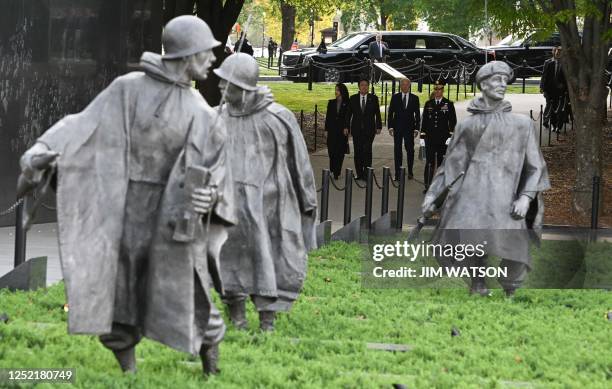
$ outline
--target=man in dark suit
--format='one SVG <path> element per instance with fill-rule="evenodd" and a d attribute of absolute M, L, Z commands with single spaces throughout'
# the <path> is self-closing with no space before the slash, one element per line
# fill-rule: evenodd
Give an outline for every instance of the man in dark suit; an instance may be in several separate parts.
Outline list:
<path fill-rule="evenodd" d="M 400 170 L 403 164 L 403 157 L 402 144 L 405 148 L 407 153 L 408 180 L 413 178 L 414 148 L 414 138 L 419 135 L 420 121 L 420 107 L 419 98 L 415 95 L 409 92 L 411 83 L 409 78 L 404 78 L 400 80 L 400 92 L 393 95 L 390 104 L 388 114 L 388 127 L 390 135 L 394 137 L 395 180 L 399 180 Z"/>
<path fill-rule="evenodd" d="M 563 113 L 566 103 L 569 99 L 564 99 L 568 93 L 564 74 L 561 65 L 560 59 L 562 52 L 560 46 L 553 48 L 553 58 L 549 59 L 545 61 L 540 84 L 540 92 L 543 93 L 546 100 L 546 106 L 544 112 L 543 125 L 547 128 L 552 125 L 553 131 L 557 131 L 562 124 Z"/>
<path fill-rule="evenodd" d="M 421 139 L 425 141 L 426 158 L 426 162 L 424 178 L 425 182 L 425 189 L 422 193 L 426 193 L 432 180 L 436 168 L 441 165 L 447 148 L 448 141 L 454 130 L 457 121 L 455 109 L 453 103 L 444 97 L 444 82 L 438 79 L 435 83 L 433 97 L 425 103 L 422 120 L 421 135 Z"/>
<path fill-rule="evenodd" d="M 351 96 L 347 112 L 345 133 L 349 134 L 353 137 L 355 168 L 355 173 L 358 179 L 365 180 L 366 167 L 371 167 L 372 163 L 372 145 L 375 135 L 380 133 L 382 129 L 382 125 L 379 102 L 377 96 L 368 92 L 369 86 L 369 81 L 365 79 L 359 80 L 359 93 Z"/>
<path fill-rule="evenodd" d="M 375 41 L 371 42 L 368 48 L 368 52 L 370 59 L 374 62 L 385 62 L 385 58 L 389 53 L 388 45 L 382 41 L 382 34 L 377 32 Z"/>

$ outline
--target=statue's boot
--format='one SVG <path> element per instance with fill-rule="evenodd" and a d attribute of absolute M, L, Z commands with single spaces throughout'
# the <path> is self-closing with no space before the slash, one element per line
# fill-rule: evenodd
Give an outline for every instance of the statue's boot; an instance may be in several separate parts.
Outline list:
<path fill-rule="evenodd" d="M 487 288 L 484 277 L 474 277 L 473 276 L 470 290 L 470 294 L 478 294 L 482 296 L 489 296 L 491 291 Z"/>
<path fill-rule="evenodd" d="M 259 313 L 260 325 L 260 329 L 263 331 L 274 331 L 274 329 L 275 311 L 260 311 Z"/>
<path fill-rule="evenodd" d="M 229 304 L 228 303 L 229 309 L 230 319 L 234 326 L 239 330 L 246 330 L 248 325 L 246 317 L 246 307 L 245 300 L 241 300 L 239 301 L 235 301 Z"/>
<path fill-rule="evenodd" d="M 203 371 L 205 375 L 211 375 L 218 374 L 219 370 L 217 366 L 219 357 L 219 348 L 218 344 L 210 346 L 211 345 L 202 345 L 200 352 L 200 356 L 202 361 Z"/>
<path fill-rule="evenodd" d="M 506 297 L 514 297 L 516 290 L 516 288 L 515 288 L 509 287 L 511 288 L 504 288 L 504 290 Z"/>
<path fill-rule="evenodd" d="M 132 347 L 121 351 L 113 350 L 113 352 L 123 372 L 130 373 L 136 373 L 136 364 L 135 351 L 135 347 Z"/>

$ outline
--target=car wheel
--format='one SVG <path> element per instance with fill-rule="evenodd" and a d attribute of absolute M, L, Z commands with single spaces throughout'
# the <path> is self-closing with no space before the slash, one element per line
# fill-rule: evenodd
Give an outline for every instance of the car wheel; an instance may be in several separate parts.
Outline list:
<path fill-rule="evenodd" d="M 322 77 L 321 77 L 324 82 L 333 83 L 338 83 L 342 81 L 343 75 L 337 68 L 331 67 L 330 68 L 322 69 Z"/>

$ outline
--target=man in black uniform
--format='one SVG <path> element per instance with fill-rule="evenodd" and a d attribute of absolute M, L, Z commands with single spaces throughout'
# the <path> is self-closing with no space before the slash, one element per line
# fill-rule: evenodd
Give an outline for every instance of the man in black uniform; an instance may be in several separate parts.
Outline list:
<path fill-rule="evenodd" d="M 553 127 L 553 132 L 558 131 L 562 124 L 567 121 L 565 113 L 566 107 L 568 101 L 567 94 L 568 93 L 564 74 L 561 65 L 560 59 L 562 51 L 560 46 L 553 48 L 553 58 L 546 60 L 544 64 L 540 85 L 540 92 L 543 93 L 546 100 L 546 106 L 544 112 L 543 125 L 547 128 L 552 125 Z"/>
<path fill-rule="evenodd" d="M 424 178 L 425 182 L 425 189 L 423 193 L 427 192 L 436 168 L 441 165 L 447 148 L 447 142 L 454 130 L 457 121 L 455 109 L 453 103 L 444 97 L 444 82 L 438 79 L 435 83 L 433 97 L 425 103 L 422 120 L 421 137 L 425 142 L 426 158 L 426 162 Z"/>
<path fill-rule="evenodd" d="M 390 135 L 394 137 L 395 180 L 399 180 L 400 170 L 403 164 L 403 157 L 402 144 L 405 148 L 407 153 L 408 180 L 413 178 L 414 148 L 414 137 L 419 135 L 420 121 L 420 110 L 419 97 L 409 92 L 410 88 L 410 79 L 404 78 L 400 80 L 400 92 L 393 95 L 390 102 L 388 118 L 388 126 Z"/>
<path fill-rule="evenodd" d="M 346 118 L 345 135 L 351 134 L 353 138 L 355 169 L 355 173 L 358 179 L 365 180 L 366 167 L 372 167 L 372 145 L 375 135 L 380 133 L 382 129 L 382 125 L 379 102 L 377 96 L 368 92 L 369 86 L 369 82 L 366 78 L 359 81 L 359 93 L 350 97 Z"/>

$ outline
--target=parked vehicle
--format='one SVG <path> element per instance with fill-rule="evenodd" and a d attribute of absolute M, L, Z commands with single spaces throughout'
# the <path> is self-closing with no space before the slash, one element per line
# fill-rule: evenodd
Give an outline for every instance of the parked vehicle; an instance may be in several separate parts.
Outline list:
<path fill-rule="evenodd" d="M 543 69 L 543 65 L 546 60 L 552 57 L 552 49 L 557 46 L 561 45 L 560 33 L 556 32 L 546 38 L 540 38 L 535 32 L 523 37 L 517 37 L 510 35 L 506 37 L 496 45 L 488 47 L 488 49 L 494 51 L 496 59 L 505 61 L 514 68 L 515 78 L 519 78 L 540 77 Z M 612 57 L 609 56 L 608 66 L 607 67 L 608 71 L 612 71 Z"/>
<path fill-rule="evenodd" d="M 368 45 L 375 40 L 376 32 L 358 32 L 349 34 L 335 42 L 327 46 L 327 53 L 318 53 L 315 48 L 302 49 L 284 52 L 280 69 L 280 73 L 283 78 L 296 81 L 305 81 L 308 76 L 308 65 L 312 60 L 315 65 L 313 71 L 313 82 L 338 82 L 357 81 L 364 73 L 364 60 L 369 59 L 368 50 Z M 485 63 L 485 55 L 488 55 L 488 60 L 494 60 L 492 52 L 487 53 L 486 49 L 480 48 L 460 37 L 452 34 L 433 32 L 403 31 L 381 31 L 382 39 L 388 46 L 390 54 L 386 62 L 392 62 L 405 58 L 410 61 L 421 59 L 429 66 L 446 68 L 457 65 L 456 60 L 464 62 L 481 64 Z M 418 69 L 406 70 L 405 74 L 413 78 L 418 77 Z"/>

